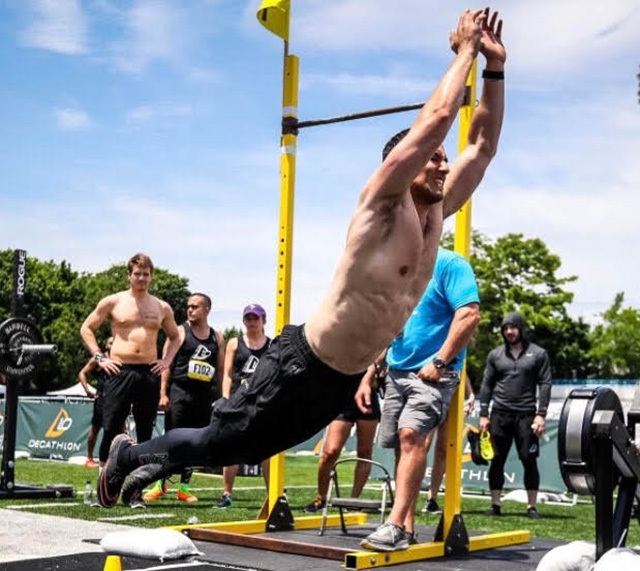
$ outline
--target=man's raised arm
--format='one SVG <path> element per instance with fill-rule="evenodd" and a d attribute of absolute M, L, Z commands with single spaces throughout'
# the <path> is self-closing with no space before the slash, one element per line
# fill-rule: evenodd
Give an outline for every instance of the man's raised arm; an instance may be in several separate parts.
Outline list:
<path fill-rule="evenodd" d="M 445 182 L 443 212 L 445 218 L 457 211 L 467 201 L 482 179 L 486 169 L 496 153 L 504 115 L 504 66 L 506 59 L 506 51 L 502 42 L 502 20 L 498 20 L 496 11 L 489 18 L 489 9 L 486 8 L 484 15 L 480 52 L 485 56 L 486 66 L 483 72 L 484 81 L 480 103 L 473 116 L 469 131 L 467 147 L 454 162 Z M 456 33 L 452 33 L 450 40 L 453 51 L 459 50 Z"/>
<path fill-rule="evenodd" d="M 398 196 L 406 192 L 415 178 L 444 140 L 462 104 L 466 79 L 480 47 L 484 10 L 472 11 L 467 10 L 461 16 L 455 33 L 459 41 L 456 57 L 422 109 L 407 135 L 399 142 L 379 168 L 368 181 L 362 194 L 362 198 Z"/>

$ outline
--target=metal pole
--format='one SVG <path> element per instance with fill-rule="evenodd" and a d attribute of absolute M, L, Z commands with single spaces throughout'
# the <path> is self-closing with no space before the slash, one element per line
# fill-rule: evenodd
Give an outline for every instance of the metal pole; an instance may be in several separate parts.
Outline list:
<path fill-rule="evenodd" d="M 446 462 L 446 481 L 443 520 L 443 538 L 448 538 L 455 519 L 459 519 L 461 509 L 462 465 L 463 441 L 464 392 L 466 381 L 466 371 L 463 367 L 459 388 L 455 391 L 450 408 L 448 420 L 448 432 Z M 459 129 L 458 152 L 461 153 L 466 148 L 469 129 L 475 107 L 476 91 L 477 59 L 475 59 L 466 82 L 467 90 L 467 95 L 459 114 Z M 471 237 L 471 198 L 456 214 L 454 250 L 468 259 L 470 255 Z"/>
<path fill-rule="evenodd" d="M 280 182 L 280 206 L 277 266 L 276 309 L 276 335 L 280 334 L 283 328 L 290 321 L 290 299 L 293 241 L 294 199 L 297 134 L 283 131 L 281 139 Z M 283 122 L 297 119 L 298 98 L 299 58 L 288 54 L 288 45 L 285 41 L 285 51 L 283 77 Z M 285 458 L 283 452 L 271 458 L 270 465 L 268 504 L 269 513 L 272 512 L 278 500 L 284 493 Z"/>
<path fill-rule="evenodd" d="M 377 109 L 327 118 L 323 119 L 310 120 L 298 122 L 296 125 L 298 129 L 323 125 L 334 123 L 349 121 L 386 115 L 420 109 L 425 105 L 425 102 L 404 105 Z"/>
<path fill-rule="evenodd" d="M 13 492 L 15 485 L 15 451 L 17 424 L 19 380 L 8 375 L 6 381 L 7 386 L 5 400 L 3 452 L 0 476 L 0 491 Z M 13 288 L 11 304 L 11 313 L 13 317 L 21 317 L 24 310 L 24 304 L 23 300 L 26 286 L 26 250 L 14 250 L 13 279 Z"/>

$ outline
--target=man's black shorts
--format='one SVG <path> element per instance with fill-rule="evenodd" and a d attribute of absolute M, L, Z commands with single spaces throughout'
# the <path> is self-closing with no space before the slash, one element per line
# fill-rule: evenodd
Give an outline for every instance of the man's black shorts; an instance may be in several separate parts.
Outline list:
<path fill-rule="evenodd" d="M 93 409 L 91 423 L 92 428 L 96 431 L 100 430 L 102 427 L 103 414 L 102 413 L 102 398 L 99 393 L 98 393 L 94 399 L 93 404 Z"/>
<path fill-rule="evenodd" d="M 531 427 L 536 413 L 510 413 L 492 410 L 490 421 L 490 430 L 491 436 L 498 448 L 502 448 L 503 443 L 510 445 L 511 441 L 515 440 L 516 448 L 519 458 L 524 461 L 531 458 L 537 458 L 539 455 L 539 444 L 538 437 L 534 435 Z"/>
<path fill-rule="evenodd" d="M 368 420 L 379 421 L 381 416 L 381 412 L 379 400 L 377 394 L 374 392 L 371 399 L 371 411 L 368 413 L 363 413 L 358 407 L 354 398 L 347 406 L 335 419 L 336 420 L 352 423 L 354 423 L 360 420 Z"/>
<path fill-rule="evenodd" d="M 105 379 L 101 398 L 102 402 L 103 426 L 104 430 L 116 434 L 120 432 L 129 412 L 132 412 L 136 423 L 136 433 L 139 442 L 144 441 L 150 438 L 157 413 L 157 406 L 159 401 L 160 381 L 159 376 L 152 374 L 149 365 L 123 364 L 120 368 L 120 372 Z"/>
<path fill-rule="evenodd" d="M 171 382 L 169 390 L 170 408 L 165 414 L 165 431 L 177 428 L 201 428 L 206 426 L 210 423 L 212 408 L 212 400 L 211 393 L 208 386 L 205 387 L 206 390 L 200 390 L 192 388 L 188 389 L 178 383 Z"/>
<path fill-rule="evenodd" d="M 224 459 L 225 465 L 243 463 L 255 464 L 266 458 L 285 450 L 310 438 L 321 430 L 352 402 L 363 373 L 348 375 L 336 371 L 321 361 L 312 351 L 304 335 L 304 326 L 289 326 L 284 327 L 281 335 L 273 341 L 269 349 L 262 357 L 251 379 L 240 387 L 229 399 L 220 399 L 214 403 L 209 451 L 213 458 Z"/>

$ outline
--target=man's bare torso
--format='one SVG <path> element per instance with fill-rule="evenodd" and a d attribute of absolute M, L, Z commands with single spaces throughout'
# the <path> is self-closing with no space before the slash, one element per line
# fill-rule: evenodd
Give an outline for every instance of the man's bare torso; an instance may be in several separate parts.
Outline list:
<path fill-rule="evenodd" d="M 110 356 L 112 360 L 130 364 L 148 364 L 158 359 L 157 350 L 157 336 L 165 316 L 165 309 L 163 303 L 157 298 L 148 294 L 140 299 L 135 298 L 128 290 L 114 294 L 114 304 L 109 315 L 109 319 L 114 339 Z"/>
<path fill-rule="evenodd" d="M 351 374 L 364 371 L 400 332 L 422 295 L 431 276 L 442 228 L 442 204 L 416 207 L 410 193 L 396 199 L 362 200 L 352 219 L 348 234 L 346 247 L 327 295 L 305 326 L 307 339 L 314 353 L 326 364 L 343 373 Z"/>

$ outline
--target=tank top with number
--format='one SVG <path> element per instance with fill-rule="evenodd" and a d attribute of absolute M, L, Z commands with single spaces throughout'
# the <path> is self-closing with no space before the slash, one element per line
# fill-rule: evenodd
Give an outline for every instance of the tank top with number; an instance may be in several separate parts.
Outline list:
<path fill-rule="evenodd" d="M 238 336 L 238 346 L 234 357 L 231 394 L 236 391 L 239 386 L 248 380 L 255 370 L 261 357 L 268 350 L 271 340 L 268 336 L 263 346 L 258 349 L 252 349 L 247 346 L 244 340 L 244 335 Z"/>
<path fill-rule="evenodd" d="M 209 336 L 205 339 L 200 339 L 195 336 L 187 320 L 183 325 L 185 332 L 185 339 L 177 353 L 172 366 L 171 383 L 175 383 L 189 390 L 196 390 L 209 391 L 215 383 L 217 363 L 219 348 L 215 331 L 209 327 Z"/>

